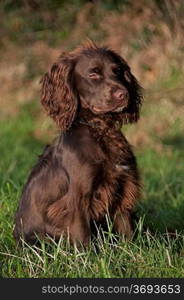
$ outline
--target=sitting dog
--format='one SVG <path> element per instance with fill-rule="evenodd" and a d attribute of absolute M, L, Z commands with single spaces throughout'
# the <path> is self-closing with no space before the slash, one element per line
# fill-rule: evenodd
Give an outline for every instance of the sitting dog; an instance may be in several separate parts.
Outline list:
<path fill-rule="evenodd" d="M 42 238 L 48 235 L 59 240 L 61 235 L 68 237 L 72 243 L 88 244 L 91 234 L 91 225 L 93 221 L 103 224 L 106 213 L 108 213 L 113 223 L 114 231 L 130 239 L 133 233 L 132 224 L 132 212 L 140 196 L 140 182 L 135 157 L 127 140 L 121 132 L 121 128 L 123 124 L 135 122 L 139 119 L 139 112 L 142 100 L 141 88 L 125 60 L 109 48 L 97 46 L 91 42 L 72 51 L 61 55 L 58 60 L 44 76 L 42 80 L 41 103 L 60 129 L 59 137 L 51 144 L 46 147 L 33 168 L 25 185 L 16 215 L 16 221 L 14 235 L 18 241 L 21 237 L 28 242 L 34 241 L 37 235 Z"/>

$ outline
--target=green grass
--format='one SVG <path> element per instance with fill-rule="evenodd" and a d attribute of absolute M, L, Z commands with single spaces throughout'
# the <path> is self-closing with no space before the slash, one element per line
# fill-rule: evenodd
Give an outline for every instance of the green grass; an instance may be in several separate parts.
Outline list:
<path fill-rule="evenodd" d="M 177 141 L 181 139 L 181 133 L 177 125 L 168 132 L 167 139 L 163 139 L 164 150 L 169 147 L 170 151 L 157 152 L 148 148 L 138 150 L 136 154 L 144 183 L 144 191 L 142 199 L 137 208 L 137 214 L 140 218 L 133 241 L 125 242 L 112 235 L 111 230 L 105 235 L 101 234 L 96 242 L 92 242 L 88 249 L 77 250 L 61 239 L 58 245 L 54 241 L 42 242 L 40 248 L 23 245 L 23 249 L 17 248 L 12 236 L 14 220 L 14 215 L 23 185 L 26 179 L 29 170 L 42 150 L 43 144 L 33 136 L 36 127 L 32 104 L 23 108 L 18 116 L 0 122 L 0 151 L 1 155 L 0 166 L 0 276 L 5 277 L 128 277 L 184 277 L 184 271 L 184 200 L 184 187 L 183 182 L 184 166 L 182 162 L 183 151 L 182 144 Z"/>

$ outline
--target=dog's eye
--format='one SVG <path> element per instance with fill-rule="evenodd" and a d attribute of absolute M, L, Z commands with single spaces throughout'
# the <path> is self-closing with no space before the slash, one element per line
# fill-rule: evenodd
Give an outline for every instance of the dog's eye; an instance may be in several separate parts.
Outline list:
<path fill-rule="evenodd" d="M 101 70 L 100 72 L 100 68 L 96 67 L 89 70 L 91 71 L 89 72 L 93 73 L 100 74 Z"/>
<path fill-rule="evenodd" d="M 118 67 L 113 68 L 113 73 L 116 75 L 120 75 L 122 73 L 122 69 L 119 65 Z"/>
<path fill-rule="evenodd" d="M 101 70 L 97 67 L 90 69 L 89 72 L 89 77 L 92 78 L 99 78 L 99 77 L 101 74 Z"/>

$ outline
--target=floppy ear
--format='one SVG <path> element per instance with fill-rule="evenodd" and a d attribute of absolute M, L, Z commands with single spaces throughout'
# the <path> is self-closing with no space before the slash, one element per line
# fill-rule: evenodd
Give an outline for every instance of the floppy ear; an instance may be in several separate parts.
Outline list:
<path fill-rule="evenodd" d="M 123 77 L 124 75 L 124 80 L 126 88 L 128 89 L 129 95 L 129 104 L 127 108 L 123 113 L 122 111 L 121 117 L 122 123 L 125 124 L 130 123 L 137 122 L 139 118 L 140 110 L 143 98 L 142 90 L 143 90 L 141 86 L 139 84 L 137 80 L 132 74 L 129 67 L 127 66 L 128 67 L 125 71 Z"/>
<path fill-rule="evenodd" d="M 52 117 L 56 123 L 61 129 L 63 131 L 69 129 L 75 117 L 76 112 L 77 108 L 77 99 L 74 93 L 72 82 L 72 75 L 74 64 L 72 60 L 68 56 L 60 57 L 59 61 L 52 66 L 49 72 L 45 74 L 41 82 L 42 83 L 41 94 L 41 102 L 48 114 L 48 115 Z"/>

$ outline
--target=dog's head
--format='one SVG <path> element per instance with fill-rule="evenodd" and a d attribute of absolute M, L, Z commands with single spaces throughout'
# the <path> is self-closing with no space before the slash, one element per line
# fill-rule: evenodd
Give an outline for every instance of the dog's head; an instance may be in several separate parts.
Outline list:
<path fill-rule="evenodd" d="M 68 129 L 76 117 L 78 109 L 83 108 L 89 109 L 95 115 L 110 113 L 118 115 L 118 119 L 123 123 L 136 122 L 139 117 L 139 111 L 142 100 L 141 88 L 136 79 L 132 74 L 130 68 L 124 59 L 110 49 L 103 47 L 97 47 L 93 42 L 88 45 L 78 48 L 74 51 L 66 54 L 61 55 L 57 63 L 52 66 L 50 71 L 44 75 L 42 82 L 42 95 L 41 100 L 48 113 L 55 121 L 60 128 L 64 131 Z"/>

